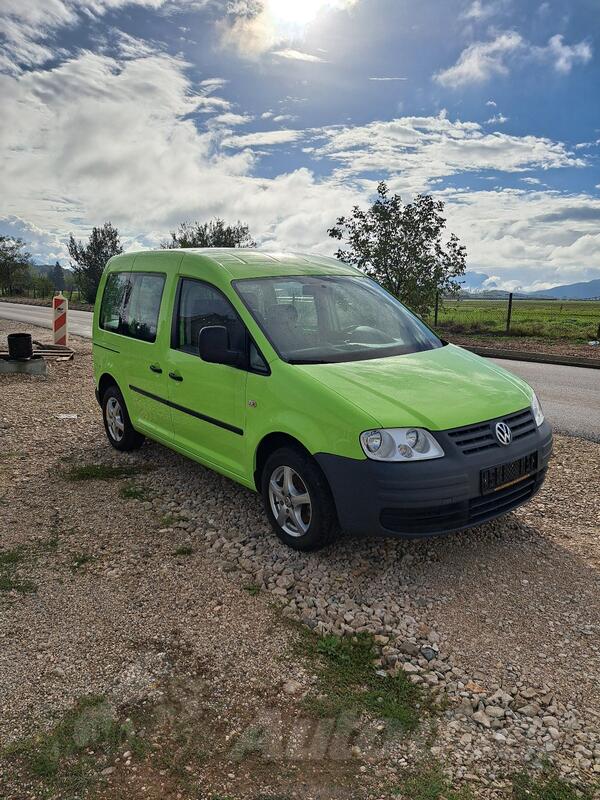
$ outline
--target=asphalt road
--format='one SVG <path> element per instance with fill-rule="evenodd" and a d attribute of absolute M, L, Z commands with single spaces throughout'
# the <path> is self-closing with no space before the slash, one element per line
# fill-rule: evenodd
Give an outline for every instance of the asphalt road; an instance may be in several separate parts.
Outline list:
<path fill-rule="evenodd" d="M 600 442 L 600 370 L 538 363 L 492 359 L 500 366 L 526 380 L 534 389 L 541 402 L 545 414 L 555 431 L 594 440 Z"/>
<path fill-rule="evenodd" d="M 13 303 L 0 303 L 0 318 L 18 321 L 52 329 L 52 312 L 51 308 Z M 92 313 L 83 311 L 69 310 L 69 333 L 91 339 L 92 331 Z"/>
<path fill-rule="evenodd" d="M 600 441 L 600 370 L 505 360 L 493 360 L 499 365 L 525 379 L 535 390 L 543 406 L 546 416 L 556 431 L 589 439 Z M 51 310 L 43 307 L 6 303 L 0 303 L 0 317 L 51 328 Z M 71 333 L 87 338 L 91 337 L 92 313 L 72 310 L 69 314 L 69 329 Z"/>

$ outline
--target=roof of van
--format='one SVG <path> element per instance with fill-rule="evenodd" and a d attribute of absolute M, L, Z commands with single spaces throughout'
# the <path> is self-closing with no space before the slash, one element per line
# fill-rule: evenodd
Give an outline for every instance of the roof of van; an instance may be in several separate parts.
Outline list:
<path fill-rule="evenodd" d="M 154 260 L 159 254 L 167 259 L 183 254 L 197 256 L 200 263 L 205 262 L 219 266 L 233 279 L 255 277 L 305 274 L 322 275 L 363 275 L 358 269 L 335 258 L 314 254 L 268 251 L 259 250 L 255 248 L 177 248 L 171 249 L 149 250 L 125 253 L 110 260 L 111 266 L 116 266 L 119 259 L 133 256 L 140 257 L 151 255 Z"/>

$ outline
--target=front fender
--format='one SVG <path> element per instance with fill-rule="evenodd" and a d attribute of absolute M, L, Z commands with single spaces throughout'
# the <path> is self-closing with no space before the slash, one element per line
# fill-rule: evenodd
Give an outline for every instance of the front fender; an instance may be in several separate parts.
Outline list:
<path fill-rule="evenodd" d="M 377 421 L 337 393 L 293 366 L 280 362 L 274 364 L 271 376 L 249 374 L 247 385 L 247 439 L 248 467 L 254 472 L 257 450 L 261 441 L 270 434 L 283 433 L 297 440 L 312 454 L 324 452 L 361 460 L 365 458 L 358 438 L 362 431 L 378 426 Z"/>

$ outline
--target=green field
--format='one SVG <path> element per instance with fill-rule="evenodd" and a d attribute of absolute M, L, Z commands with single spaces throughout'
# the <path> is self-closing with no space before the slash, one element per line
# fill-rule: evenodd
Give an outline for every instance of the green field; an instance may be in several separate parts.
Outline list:
<path fill-rule="evenodd" d="M 572 301 L 526 300 L 514 299 L 513 303 L 509 335 L 538 337 L 576 341 L 585 341 L 598 338 L 600 322 L 600 301 Z M 437 329 L 448 332 L 470 334 L 485 334 L 506 335 L 508 304 L 508 300 L 481 300 L 461 299 L 459 300 L 444 300 L 439 307 Z M 434 311 L 426 320 L 430 325 L 434 326 Z"/>

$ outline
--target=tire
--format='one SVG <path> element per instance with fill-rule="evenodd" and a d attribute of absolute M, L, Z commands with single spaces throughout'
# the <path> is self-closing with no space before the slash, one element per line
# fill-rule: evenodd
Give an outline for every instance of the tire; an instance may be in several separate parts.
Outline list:
<path fill-rule="evenodd" d="M 262 471 L 261 487 L 264 505 L 267 516 L 275 532 L 282 542 L 295 550 L 312 551 L 320 549 L 331 543 L 337 536 L 339 528 L 335 507 L 329 486 L 322 472 L 314 460 L 299 449 L 291 447 L 284 447 L 274 452 L 267 460 Z M 293 497 L 306 497 L 308 502 L 300 503 L 294 502 Z"/>
<path fill-rule="evenodd" d="M 104 393 L 101 404 L 105 431 L 110 444 L 119 451 L 126 452 L 138 449 L 143 444 L 145 437 L 133 428 L 122 394 L 116 385 L 111 385 Z"/>

